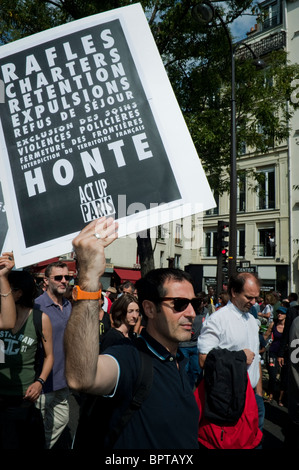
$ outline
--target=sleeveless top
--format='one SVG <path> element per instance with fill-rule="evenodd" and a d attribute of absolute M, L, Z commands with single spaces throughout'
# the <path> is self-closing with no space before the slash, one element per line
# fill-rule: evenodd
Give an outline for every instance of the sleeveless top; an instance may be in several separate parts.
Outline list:
<path fill-rule="evenodd" d="M 33 322 L 33 316 L 31 311 L 28 318 L 25 323 L 17 333 L 12 334 L 11 330 L 0 330 L 0 348 L 5 348 L 4 353 L 4 362 L 0 363 L 0 395 L 20 396 L 24 396 L 27 389 L 35 380 L 35 363 L 37 347 L 38 343 L 36 331 Z"/>
<path fill-rule="evenodd" d="M 280 346 L 280 342 L 282 338 L 283 332 L 279 332 L 277 329 L 277 326 L 274 324 L 272 331 L 273 335 L 273 340 L 270 346 L 269 351 L 271 353 L 277 354 L 279 350 Z"/>

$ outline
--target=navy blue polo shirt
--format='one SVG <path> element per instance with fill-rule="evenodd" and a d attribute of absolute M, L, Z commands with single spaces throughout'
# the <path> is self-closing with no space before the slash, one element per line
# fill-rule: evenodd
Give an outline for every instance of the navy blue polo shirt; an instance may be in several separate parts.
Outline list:
<path fill-rule="evenodd" d="M 148 351 L 152 358 L 154 371 L 151 390 L 141 407 L 133 416 L 118 439 L 114 447 L 118 449 L 198 449 L 197 437 L 199 417 L 199 411 L 185 369 L 185 357 L 179 352 L 175 358 L 159 343 L 155 340 L 143 329 L 141 336 L 147 345 Z M 111 421 L 112 426 L 117 421 L 122 409 L 126 408 L 132 396 L 133 388 L 138 376 L 140 365 L 139 351 L 131 344 L 122 344 L 109 347 L 103 353 L 113 356 L 119 364 L 119 379 L 113 398 L 118 405 Z"/>
<path fill-rule="evenodd" d="M 54 356 L 54 364 L 43 388 L 43 393 L 46 393 L 59 390 L 68 387 L 65 375 L 65 365 L 64 342 L 64 332 L 72 310 L 72 304 L 65 298 L 63 298 L 63 310 L 51 299 L 46 291 L 42 295 L 35 299 L 35 307 L 48 315 L 50 319 L 52 327 L 53 352 Z"/>

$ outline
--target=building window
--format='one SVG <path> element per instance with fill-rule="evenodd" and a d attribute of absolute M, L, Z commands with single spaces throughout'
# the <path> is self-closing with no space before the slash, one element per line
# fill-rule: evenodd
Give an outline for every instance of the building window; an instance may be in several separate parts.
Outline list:
<path fill-rule="evenodd" d="M 258 189 L 258 210 L 269 209 L 275 209 L 275 168 L 270 168 L 259 171 L 258 172 L 258 182 L 259 180 Z"/>
<path fill-rule="evenodd" d="M 242 141 L 240 144 L 240 153 L 241 155 L 245 155 L 247 151 L 247 146 L 245 141 Z"/>
<path fill-rule="evenodd" d="M 180 265 L 181 255 L 177 254 L 175 254 L 174 265 L 175 268 L 180 269 Z"/>
<path fill-rule="evenodd" d="M 205 246 L 203 254 L 203 256 L 208 257 L 216 257 L 217 255 L 217 231 L 206 231 L 205 234 Z"/>
<path fill-rule="evenodd" d="M 167 236 L 167 230 L 163 225 L 159 225 L 157 228 L 157 239 L 160 241 L 165 241 L 165 239 Z"/>
<path fill-rule="evenodd" d="M 164 251 L 160 251 L 160 268 L 163 268 L 164 256 Z"/>
<path fill-rule="evenodd" d="M 175 244 L 182 244 L 182 224 L 180 223 L 176 223 L 175 228 Z"/>
<path fill-rule="evenodd" d="M 245 229 L 238 229 L 237 234 L 237 256 L 242 257 L 246 256 L 245 255 Z"/>
<path fill-rule="evenodd" d="M 216 205 L 215 207 L 211 209 L 206 211 L 206 215 L 218 215 L 219 213 L 219 193 L 215 192 L 214 193 L 213 195 L 215 200 Z"/>
<path fill-rule="evenodd" d="M 246 197 L 245 184 L 246 181 L 245 176 L 245 172 L 238 177 L 237 192 L 237 208 L 238 212 L 245 212 Z"/>
<path fill-rule="evenodd" d="M 275 144 L 274 134 L 272 130 L 271 132 L 271 129 L 266 130 L 265 126 L 260 123 L 258 123 L 257 126 L 257 133 L 259 134 L 260 138 L 262 141 L 265 148 L 269 149 L 273 149 Z"/>
<path fill-rule="evenodd" d="M 257 248 L 257 255 L 263 257 L 275 257 L 275 246 L 276 248 L 275 239 L 275 229 L 274 227 L 272 228 L 260 229 L 258 230 L 258 234 L 259 244 Z"/>
<path fill-rule="evenodd" d="M 262 25 L 262 29 L 265 30 L 272 28 L 280 24 L 282 20 L 281 15 L 280 1 L 276 0 L 265 4 L 263 7 L 263 11 L 262 16 L 263 20 Z"/>

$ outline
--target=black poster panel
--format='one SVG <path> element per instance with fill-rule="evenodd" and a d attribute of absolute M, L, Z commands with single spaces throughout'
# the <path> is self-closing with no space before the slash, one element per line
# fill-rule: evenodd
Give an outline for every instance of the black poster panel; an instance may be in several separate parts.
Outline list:
<path fill-rule="evenodd" d="M 180 200 L 181 196 L 155 120 L 120 22 L 116 19 L 72 33 L 13 54 L 0 60 L 1 79 L 5 82 L 6 100 L 0 107 L 1 118 L 26 248 L 81 230 L 84 225 L 102 215 L 113 216 L 117 219 L 126 215 L 119 213 L 119 197 L 126 207 L 137 203 L 145 210 L 154 205 Z"/>

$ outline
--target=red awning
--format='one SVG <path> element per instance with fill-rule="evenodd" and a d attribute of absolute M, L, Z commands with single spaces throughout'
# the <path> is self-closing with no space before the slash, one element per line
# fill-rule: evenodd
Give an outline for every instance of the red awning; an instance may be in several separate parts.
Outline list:
<path fill-rule="evenodd" d="M 32 267 L 37 269 L 39 270 L 51 263 L 54 262 L 59 261 L 59 257 L 54 257 L 56 258 L 53 258 L 46 260 L 40 262 L 33 265 L 32 266 Z"/>
<path fill-rule="evenodd" d="M 32 274 L 40 275 L 44 275 L 45 270 L 47 266 L 47 265 L 60 260 L 61 261 L 66 263 L 68 267 L 70 275 L 74 276 L 76 273 L 76 261 L 72 260 L 62 260 L 58 257 L 54 258 L 51 258 L 51 259 L 40 262 L 29 267 Z"/>
<path fill-rule="evenodd" d="M 127 280 L 133 282 L 134 282 L 141 278 L 141 272 L 140 270 L 128 269 L 115 268 L 114 270 L 116 274 L 120 277 L 121 282 L 123 282 Z"/>

